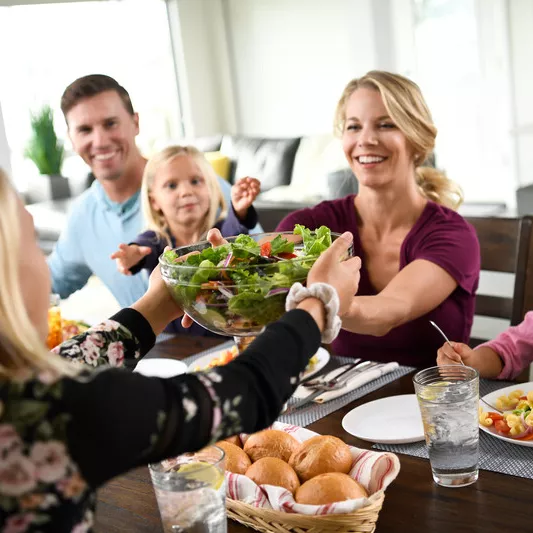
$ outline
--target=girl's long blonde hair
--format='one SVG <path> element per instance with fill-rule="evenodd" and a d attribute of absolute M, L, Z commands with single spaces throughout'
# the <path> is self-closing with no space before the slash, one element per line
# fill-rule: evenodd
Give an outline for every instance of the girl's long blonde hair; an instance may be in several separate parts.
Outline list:
<path fill-rule="evenodd" d="M 348 99 L 358 88 L 366 88 L 379 91 L 389 115 L 396 125 L 405 136 L 412 147 L 415 155 L 414 160 L 417 184 L 422 194 L 427 198 L 437 203 L 456 210 L 463 202 L 463 193 L 461 188 L 458 184 L 446 177 L 444 173 L 432 167 L 422 166 L 434 149 L 437 130 L 434 124 L 429 110 L 418 85 L 404 76 L 384 71 L 374 71 L 369 72 L 360 78 L 353 79 L 346 86 L 338 103 L 335 115 L 334 126 L 336 133 L 342 135 L 345 128 L 345 110 Z"/>
<path fill-rule="evenodd" d="M 20 379 L 33 372 L 50 372 L 54 375 L 75 375 L 79 369 L 61 357 L 48 351 L 27 312 L 20 285 L 25 281 L 20 279 L 19 270 L 19 256 L 21 245 L 19 209 L 15 190 L 4 171 L 0 167 L 0 256 L 1 260 L 0 275 L 0 377 L 11 379 Z"/>
<path fill-rule="evenodd" d="M 200 230 L 201 238 L 205 238 L 208 231 L 214 226 L 217 221 L 226 217 L 227 213 L 226 202 L 219 185 L 217 176 L 212 167 L 201 151 L 192 146 L 181 146 L 177 145 L 167 147 L 150 158 L 144 170 L 141 192 L 141 199 L 143 214 L 147 228 L 153 231 L 162 239 L 171 245 L 168 225 L 163 214 L 153 208 L 150 198 L 155 176 L 160 167 L 178 156 L 188 156 L 193 158 L 198 165 L 206 182 L 209 191 L 210 199 L 209 209 Z M 216 215 L 220 209 L 220 215 Z"/>

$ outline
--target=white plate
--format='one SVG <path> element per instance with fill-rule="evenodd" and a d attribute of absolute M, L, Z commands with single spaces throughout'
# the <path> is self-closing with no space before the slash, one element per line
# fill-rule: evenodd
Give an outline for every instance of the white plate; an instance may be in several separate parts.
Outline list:
<path fill-rule="evenodd" d="M 328 351 L 324 348 L 320 347 L 315 355 L 318 359 L 317 363 L 310 368 L 306 369 L 302 377 L 302 379 L 309 377 L 317 373 L 324 368 L 330 359 L 330 355 Z"/>
<path fill-rule="evenodd" d="M 526 383 L 518 383 L 495 391 L 484 396 L 482 398 L 493 405 L 496 405 L 496 401 L 499 396 L 508 394 L 515 390 L 522 390 L 526 394 L 533 389 L 533 382 L 528 382 Z M 494 437 L 513 444 L 528 447 L 533 447 L 533 441 L 523 441 L 502 436 L 495 433 L 483 425 L 479 424 L 480 429 Z M 480 405 L 484 411 L 492 411 L 487 405 L 480 401 Z"/>
<path fill-rule="evenodd" d="M 407 394 L 388 397 L 370 402 L 357 407 L 346 414 L 342 421 L 342 427 L 350 434 L 367 441 L 386 444 L 396 444 L 417 442 L 424 439 L 423 425 L 417 399 L 415 394 Z"/>
<path fill-rule="evenodd" d="M 321 370 L 330 360 L 330 355 L 328 351 L 321 347 L 317 351 L 316 355 L 318 359 L 317 363 L 304 373 L 302 379 L 313 375 Z M 198 359 L 189 365 L 187 371 L 192 372 L 199 368 L 203 369 L 210 363 L 212 359 L 219 357 L 224 350 L 220 350 L 206 355 Z"/>
<path fill-rule="evenodd" d="M 157 377 L 166 378 L 185 373 L 187 370 L 187 365 L 181 361 L 167 358 L 150 358 L 146 359 L 141 359 L 133 371 L 148 377 Z"/>

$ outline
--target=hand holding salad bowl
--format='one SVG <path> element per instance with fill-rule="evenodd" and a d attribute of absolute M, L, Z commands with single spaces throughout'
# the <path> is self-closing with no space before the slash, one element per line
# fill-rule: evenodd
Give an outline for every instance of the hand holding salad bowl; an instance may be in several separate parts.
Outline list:
<path fill-rule="evenodd" d="M 319 257 L 340 235 L 332 233 L 325 225 L 313 231 L 297 224 L 293 232 L 279 232 L 237 236 L 213 246 L 207 241 L 167 251 L 159 259 L 163 279 L 178 305 L 196 322 L 212 332 L 235 337 L 236 342 L 242 351 L 241 337 L 254 336 L 262 332 L 266 325 L 279 319 L 285 311 L 285 300 L 292 285 L 297 282 L 305 285 L 309 271 Z M 352 255 L 351 246 L 344 259 Z"/>

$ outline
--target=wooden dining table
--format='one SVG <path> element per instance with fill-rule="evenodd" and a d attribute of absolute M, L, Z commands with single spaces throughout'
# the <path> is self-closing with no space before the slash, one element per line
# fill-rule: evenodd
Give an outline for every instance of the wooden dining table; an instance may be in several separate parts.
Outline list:
<path fill-rule="evenodd" d="M 478 481 L 471 486 L 460 488 L 446 488 L 436 485 L 433 481 L 428 460 L 399 454 L 401 469 L 397 479 L 386 489 L 384 505 L 380 512 L 376 532 L 381 533 L 469 533 L 473 532 L 494 533 L 523 533 L 533 531 L 533 516 L 531 502 L 533 491 L 533 480 L 481 470 Z M 162 529 L 158 508 L 147 467 L 141 467 L 114 479 L 99 490 L 95 529 L 96 533 L 161 533 Z M 407 375 L 351 403 L 308 426 L 310 430 L 322 434 L 335 435 L 350 445 L 368 449 L 373 444 L 356 438 L 344 431 L 340 423 L 345 414 L 355 407 L 373 400 L 396 395 L 413 393 L 412 375 Z M 224 340 L 206 337 L 177 336 L 172 339 L 157 344 L 146 357 L 166 357 L 180 360 L 199 352 L 215 346 Z M 228 519 L 228 533 L 250 533 L 254 530 Z"/>

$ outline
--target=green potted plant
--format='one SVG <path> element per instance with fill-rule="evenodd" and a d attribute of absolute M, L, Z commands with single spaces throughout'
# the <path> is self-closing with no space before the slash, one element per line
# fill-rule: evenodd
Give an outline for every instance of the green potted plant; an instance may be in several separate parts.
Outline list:
<path fill-rule="evenodd" d="M 49 105 L 45 105 L 36 113 L 31 113 L 31 126 L 32 134 L 27 144 L 24 155 L 36 165 L 40 175 L 30 181 L 26 195 L 28 203 L 46 200 L 54 200 L 70 196 L 70 190 L 68 180 L 60 174 L 64 156 L 64 144 L 57 138 L 53 121 L 53 111 Z"/>

